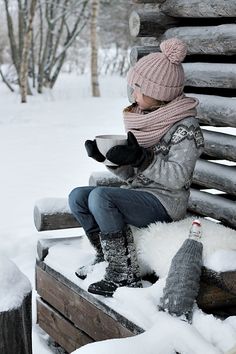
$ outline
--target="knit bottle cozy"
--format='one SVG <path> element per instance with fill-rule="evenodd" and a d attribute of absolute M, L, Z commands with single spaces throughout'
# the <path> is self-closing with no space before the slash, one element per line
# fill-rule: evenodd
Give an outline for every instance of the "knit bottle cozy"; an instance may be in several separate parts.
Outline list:
<path fill-rule="evenodd" d="M 160 45 L 161 53 L 152 53 L 140 59 L 129 71 L 127 75 L 127 81 L 129 86 L 133 88 L 137 85 L 140 89 L 141 93 L 152 98 L 163 101 L 170 101 L 176 98 L 183 92 L 184 84 L 184 70 L 181 63 L 184 59 L 187 53 L 187 47 L 184 42 L 177 38 L 172 38 L 162 42 Z"/>

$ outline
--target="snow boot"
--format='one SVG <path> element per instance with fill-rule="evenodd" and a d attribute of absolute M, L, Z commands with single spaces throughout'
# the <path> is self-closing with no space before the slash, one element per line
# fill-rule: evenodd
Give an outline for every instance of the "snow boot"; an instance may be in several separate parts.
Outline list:
<path fill-rule="evenodd" d="M 86 278 L 88 273 L 92 272 L 93 269 L 95 264 L 99 263 L 104 261 L 104 255 L 102 249 L 100 238 L 99 234 L 101 233 L 99 232 L 94 232 L 90 233 L 86 233 L 87 236 L 91 244 L 96 251 L 97 252 L 95 258 L 92 263 L 85 266 L 82 266 L 77 269 L 75 273 L 77 277 L 78 277 L 83 280 Z"/>
<path fill-rule="evenodd" d="M 133 287 L 142 287 L 140 272 L 136 256 L 135 245 L 134 247 L 132 231 L 127 225 L 123 230 L 111 233 L 100 233 L 102 247 L 105 259 L 108 263 L 104 279 L 98 282 L 91 284 L 88 289 L 88 292 L 99 295 L 102 295 L 106 297 L 112 297 L 117 288 L 122 286 Z"/>

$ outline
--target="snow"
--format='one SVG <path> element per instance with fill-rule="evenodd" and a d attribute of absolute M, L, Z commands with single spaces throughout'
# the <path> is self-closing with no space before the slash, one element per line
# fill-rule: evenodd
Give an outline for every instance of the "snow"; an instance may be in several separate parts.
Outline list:
<path fill-rule="evenodd" d="M 228 251 L 221 249 L 223 250 L 219 250 L 214 253 L 207 259 L 206 266 L 216 271 L 228 271 L 235 270 L 236 268 L 236 249 L 234 250 L 228 250 Z"/>
<path fill-rule="evenodd" d="M 192 327 L 177 319 L 173 320 L 167 314 L 163 315 L 158 311 L 158 307 L 171 261 L 174 255 L 187 237 L 193 218 L 191 217 L 172 224 L 158 223 L 152 224 L 144 229 L 133 228 L 138 258 L 142 273 L 154 270 L 161 278 L 153 285 L 144 281 L 144 288 L 118 288 L 113 297 L 108 299 L 97 295 L 98 299 L 129 319 L 140 327 L 146 330 L 145 334 L 124 340 L 112 340 L 103 342 L 98 345 L 92 344 L 76 351 L 75 353 L 92 353 L 96 350 L 96 354 L 117 353 L 121 350 L 125 353 L 134 354 L 141 353 L 144 345 L 146 353 L 172 353 L 174 349 L 183 353 L 221 353 L 229 349 L 236 344 L 236 329 L 228 320 L 222 321 L 211 315 L 207 315 L 195 307 Z M 91 283 L 102 279 L 105 271 L 106 263 L 100 263 L 95 266 L 93 272 L 89 274 L 86 279 L 82 281 L 75 276 L 74 271 L 80 266 L 91 263 L 95 254 L 86 237 L 68 242 L 67 246 L 62 242 L 51 247 L 49 253 L 45 259 L 45 263 L 82 288 L 86 290 Z M 204 265 L 210 265 L 212 269 L 217 270 L 225 269 L 230 270 L 236 270 L 235 260 L 236 254 L 232 249 L 236 249 L 236 231 L 200 217 L 202 226 L 203 258 Z M 83 230 L 79 228 L 74 233 L 83 235 Z M 236 321 L 236 317 L 232 317 L 232 323 Z M 156 335 L 152 338 L 154 332 Z"/>
<path fill-rule="evenodd" d="M 0 312 L 12 310 L 20 307 L 26 295 L 31 292 L 31 285 L 28 279 L 11 260 L 4 256 L 5 255 L 0 254 L 0 270 L 1 268 L 0 277 Z"/>
<path fill-rule="evenodd" d="M 37 233 L 33 223 L 33 209 L 36 201 L 45 198 L 59 198 L 57 204 L 62 210 L 66 210 L 61 198 L 65 198 L 74 187 L 80 185 L 87 185 L 90 174 L 94 171 L 105 171 L 104 165 L 87 158 L 83 142 L 99 134 L 124 134 L 122 118 L 122 108 L 127 105 L 125 80 L 114 76 L 101 79 L 102 98 L 90 98 L 90 78 L 85 76 L 76 76 L 63 74 L 52 92 L 48 90 L 42 95 L 29 96 L 29 104 L 20 104 L 19 93 L 11 94 L 5 85 L 0 82 L 0 135 L 1 169 L 0 179 L 1 187 L 1 216 L 0 233 L 1 251 L 6 257 L 11 259 L 28 278 L 34 288 L 34 269 L 37 240 L 43 238 L 65 237 L 78 235 L 78 229 L 51 231 Z M 152 252 L 149 263 L 146 262 L 151 243 L 147 243 L 146 254 L 143 249 L 143 267 L 158 267 L 162 279 L 152 286 L 146 282 L 144 289 L 118 289 L 113 299 L 106 300 L 111 307 L 118 308 L 120 313 L 128 314 L 130 319 L 147 330 L 144 334 L 132 338 L 95 343 L 78 350 L 81 353 L 102 353 L 120 351 L 133 353 L 173 353 L 173 346 L 183 353 L 188 349 L 189 353 L 220 353 L 235 345 L 236 331 L 236 317 L 231 317 L 224 321 L 217 320 L 212 316 L 204 314 L 197 307 L 194 313 L 193 327 L 175 318 L 170 318 L 167 314 L 158 312 L 157 307 L 165 281 L 165 276 L 168 263 L 162 265 L 159 259 L 162 254 L 167 261 L 186 235 L 182 235 L 174 242 L 170 241 L 182 225 L 177 223 L 161 247 L 157 256 Z M 85 287 L 95 279 L 101 278 L 105 270 L 105 263 L 100 263 L 84 282 L 75 277 L 74 271 L 80 264 L 91 261 L 93 254 L 86 239 L 82 237 L 80 254 L 78 263 L 78 247 L 71 249 L 67 246 L 63 256 L 68 257 L 65 268 L 57 257 L 61 245 L 52 247 L 47 260 L 66 273 L 67 277 Z M 35 290 L 33 290 L 33 354 L 52 354 L 46 343 L 47 336 L 35 323 Z M 223 234 L 216 239 L 216 246 L 212 245 L 214 237 L 218 234 L 218 229 L 208 236 L 210 251 L 204 257 L 210 262 L 210 256 L 220 249 L 221 241 L 224 245 L 227 258 L 232 247 L 231 240 L 235 231 L 228 238 Z M 39 202 L 42 209 L 54 210 L 55 206 L 50 199 Z M 229 270 L 230 262 L 224 262 L 221 255 L 219 259 L 211 261 L 214 267 L 225 265 Z M 3 276 L 9 287 L 13 278 L 8 279 L 10 267 L 0 267 L 5 270 Z M 170 250 L 165 252 L 165 242 Z M 140 245 L 144 242 L 140 235 Z M 153 233 L 150 227 L 150 239 Z M 189 352 L 188 345 L 192 347 Z"/>

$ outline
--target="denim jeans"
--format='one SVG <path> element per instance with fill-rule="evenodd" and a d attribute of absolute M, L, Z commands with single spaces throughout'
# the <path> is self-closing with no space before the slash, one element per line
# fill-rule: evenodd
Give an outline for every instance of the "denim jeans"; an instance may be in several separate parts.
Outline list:
<path fill-rule="evenodd" d="M 171 222 L 172 220 L 167 213 L 165 209 L 157 198 L 153 195 L 147 192 L 120 188 L 118 187 L 89 187 L 77 187 L 69 194 L 69 205 L 72 212 L 75 217 L 84 229 L 86 233 L 96 232 L 111 233 L 122 230 L 126 224 L 129 224 L 138 227 L 145 227 L 149 224 L 157 221 L 166 222 Z"/>

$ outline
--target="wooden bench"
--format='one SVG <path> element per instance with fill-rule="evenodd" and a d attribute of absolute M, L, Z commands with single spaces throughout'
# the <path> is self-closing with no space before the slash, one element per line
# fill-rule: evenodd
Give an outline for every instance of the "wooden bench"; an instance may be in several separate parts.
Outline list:
<path fill-rule="evenodd" d="M 223 2 L 212 0 L 204 0 L 205 8 L 204 16 L 200 8 L 200 0 L 182 0 L 178 7 L 178 0 L 133 0 L 134 4 L 152 3 L 151 9 L 141 5 L 131 14 L 129 23 L 131 34 L 138 37 L 151 37 L 145 40 L 146 46 L 141 45 L 133 48 L 130 55 L 131 66 L 144 55 L 159 50 L 158 44 L 164 39 L 176 36 L 186 41 L 189 49 L 184 65 L 186 76 L 185 92 L 198 98 L 200 103 L 198 107 L 198 117 L 203 129 L 205 141 L 205 149 L 195 168 L 188 207 L 188 211 L 197 215 L 212 218 L 226 226 L 236 229 L 236 137 L 232 128 L 236 128 L 236 26 L 235 22 L 236 12 L 236 1 Z M 75 349 L 92 341 L 136 335 L 142 332 L 141 328 L 81 288 L 68 278 L 48 265 L 45 260 L 51 247 L 59 243 L 79 243 L 80 237 L 62 239 L 41 240 L 38 244 L 38 258 L 36 264 L 36 289 L 39 296 L 37 300 L 37 320 L 40 326 L 60 345 L 69 353 Z M 197 301 L 200 308 L 207 312 L 224 317 L 236 314 L 236 272 L 227 272 L 222 275 L 228 278 L 220 284 L 209 270 L 203 268 L 200 291 Z M 54 200 L 56 207 L 53 212 L 48 212 L 47 200 L 36 204 L 34 214 L 36 226 L 39 231 L 71 228 L 80 226 L 63 202 Z M 90 178 L 89 185 L 102 185 L 119 186 L 122 182 L 108 174 L 94 173 Z M 232 133 L 228 134 L 227 127 L 232 129 Z M 226 131 L 225 133 L 220 132 L 219 128 Z"/>

